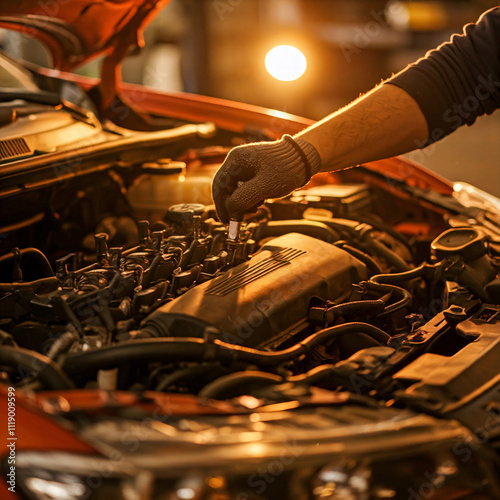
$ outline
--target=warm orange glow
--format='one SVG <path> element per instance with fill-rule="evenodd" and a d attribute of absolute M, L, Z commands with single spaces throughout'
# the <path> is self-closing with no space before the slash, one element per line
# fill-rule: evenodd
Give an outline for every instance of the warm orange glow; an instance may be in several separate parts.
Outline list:
<path fill-rule="evenodd" d="M 265 59 L 265 65 L 268 72 L 275 78 L 282 81 L 292 81 L 297 79 L 303 75 L 307 66 L 307 62 L 303 53 L 295 47 L 288 45 L 281 45 L 275 47 L 268 52 Z"/>

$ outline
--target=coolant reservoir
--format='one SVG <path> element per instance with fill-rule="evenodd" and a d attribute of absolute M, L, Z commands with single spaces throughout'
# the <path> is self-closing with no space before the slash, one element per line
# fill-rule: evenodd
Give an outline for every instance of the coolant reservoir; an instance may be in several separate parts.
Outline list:
<path fill-rule="evenodd" d="M 212 174 L 198 171 L 192 174 L 186 171 L 186 163 L 165 159 L 161 159 L 153 163 L 149 162 L 143 165 L 144 174 L 137 178 L 135 182 L 128 190 L 127 197 L 136 219 L 162 220 L 169 206 L 178 204 L 197 203 L 208 205 L 212 204 L 211 188 L 212 180 Z"/>

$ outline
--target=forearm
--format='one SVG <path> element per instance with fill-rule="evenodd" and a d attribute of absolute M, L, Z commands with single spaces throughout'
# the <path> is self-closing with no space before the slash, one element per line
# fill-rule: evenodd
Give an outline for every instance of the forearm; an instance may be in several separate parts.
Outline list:
<path fill-rule="evenodd" d="M 344 108 L 327 117 L 296 135 L 312 144 L 321 156 L 323 171 L 335 170 L 404 153 L 422 147 L 428 137 L 428 128 L 425 118 L 416 102 L 403 90 L 393 85 L 381 85 Z"/>
<path fill-rule="evenodd" d="M 240 220 L 246 212 L 255 210 L 265 199 L 283 197 L 307 183 L 312 175 L 321 170 L 326 171 L 339 169 L 398 154 L 423 146 L 427 138 L 427 123 L 415 101 L 402 89 L 393 85 L 382 85 L 346 107 L 298 134 L 294 139 L 286 135 L 279 141 L 263 142 L 238 146 L 230 151 L 214 178 L 212 190 L 217 212 L 221 220 L 226 223 L 232 218 Z"/>

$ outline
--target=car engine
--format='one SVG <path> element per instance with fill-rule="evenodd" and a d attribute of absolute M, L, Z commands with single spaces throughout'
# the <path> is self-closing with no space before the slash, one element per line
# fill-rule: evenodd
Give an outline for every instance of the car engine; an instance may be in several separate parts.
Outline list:
<path fill-rule="evenodd" d="M 18 63 L 0 54 L 0 214 L 0 406 L 4 415 L 0 497 L 24 500 L 321 500 L 381 500 L 386 499 L 489 500 L 500 496 L 500 200 L 469 185 L 450 182 L 401 156 L 340 171 L 316 174 L 307 185 L 281 199 L 270 199 L 228 227 L 219 221 L 211 195 L 212 178 L 233 146 L 295 134 L 311 121 L 288 114 L 202 96 L 158 91 L 120 82 L 122 57 L 142 47 L 142 26 L 165 2 L 60 2 L 48 13 L 39 2 L 21 2 L 1 23 L 48 43 L 55 68 L 69 70 L 99 54 L 100 79 Z M 188 2 L 198 15 L 209 6 Z"/>
<path fill-rule="evenodd" d="M 13 220 L 2 229 L 0 329 L 2 377 L 17 386 L 36 391 L 77 388 L 170 392 L 223 400 L 240 397 L 275 398 L 278 386 L 284 399 L 290 387 L 316 387 L 349 393 L 460 420 L 470 426 L 481 420 L 500 399 L 488 383 L 496 377 L 500 318 L 499 237 L 494 214 L 463 205 L 452 197 L 387 178 L 363 167 L 335 176 L 319 175 L 310 185 L 285 199 L 270 200 L 255 213 L 246 216 L 237 240 L 228 239 L 226 227 L 218 221 L 208 193 L 212 175 L 229 147 L 194 143 L 189 148 L 167 145 L 174 159 L 123 162 L 45 182 L 14 197 L 2 197 L 2 210 Z"/>
<path fill-rule="evenodd" d="M 219 222 L 210 196 L 211 178 L 229 149 L 242 136 L 207 133 L 209 124 L 187 129 L 182 125 L 148 152 L 139 146 L 144 135 L 111 162 L 107 150 L 100 159 L 67 157 L 41 174 L 13 173 L 2 186 L 0 209 L 5 214 L 0 243 L 0 374 L 5 385 L 36 398 L 40 407 L 77 429 L 80 435 L 107 454 L 113 453 L 165 480 L 156 480 L 155 491 L 183 491 L 184 479 L 174 479 L 179 461 L 201 469 L 198 488 L 205 492 L 208 477 L 224 475 L 228 488 L 256 499 L 265 489 L 274 499 L 285 486 L 297 490 L 313 483 L 319 492 L 331 491 L 331 481 L 317 478 L 340 474 L 348 482 L 335 488 L 364 499 L 379 484 L 393 484 L 392 470 L 398 470 L 397 494 L 419 487 L 427 476 L 408 471 L 391 455 L 379 455 L 387 442 L 404 448 L 407 437 L 441 447 L 435 453 L 408 447 L 425 471 L 470 455 L 464 471 L 457 465 L 446 484 L 488 490 L 477 478 L 487 473 L 493 485 L 495 458 L 476 448 L 463 431 L 482 432 L 489 447 L 497 449 L 500 395 L 496 384 L 500 351 L 500 217 L 490 203 L 468 202 L 422 184 L 405 182 L 363 166 L 335 174 L 318 174 L 308 186 L 283 199 L 270 200 L 243 220 L 237 239 L 228 237 L 228 228 Z M 275 478 L 255 468 L 248 451 L 241 450 L 238 472 L 206 468 L 221 461 L 219 440 L 237 449 L 248 430 L 259 433 L 267 453 L 282 454 L 272 443 L 292 430 L 304 447 L 317 432 L 356 443 L 369 428 L 369 434 L 351 467 L 339 454 L 339 469 L 313 468 L 303 452 L 291 464 L 310 472 L 300 477 L 289 471 Z M 31 477 L 47 477 L 55 484 L 74 484 L 58 470 L 66 470 L 68 458 L 53 453 L 50 460 L 25 452 L 19 454 L 20 477 L 28 485 Z M 203 448 L 198 462 L 189 454 L 190 446 L 144 458 L 122 440 L 132 432 L 143 446 L 163 447 L 181 440 Z M 89 477 L 103 478 L 100 467 L 79 458 L 72 466 L 87 490 Z M 223 415 L 188 417 L 192 402 L 174 399 L 194 397 L 202 410 Z M 143 410 L 150 403 L 165 409 L 157 425 Z M 273 411 L 272 421 L 254 421 L 248 418 L 249 413 Z M 363 465 L 368 447 L 376 456 L 368 474 Z M 231 404 L 232 417 L 223 414 L 229 410 L 204 404 Z M 165 420 L 168 435 L 152 433 Z M 213 436 L 200 445 L 202 427 Z M 393 441 L 394 429 L 407 429 Z M 181 409 L 181 416 L 171 415 L 171 407 Z M 108 393 L 109 402 L 93 406 Z"/>

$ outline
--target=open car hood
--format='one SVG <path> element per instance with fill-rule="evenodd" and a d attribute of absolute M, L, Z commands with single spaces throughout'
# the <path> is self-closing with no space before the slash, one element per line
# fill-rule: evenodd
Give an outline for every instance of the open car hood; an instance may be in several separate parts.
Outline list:
<path fill-rule="evenodd" d="M 101 80 L 32 66 L 32 84 L 0 91 L 3 122 L 0 147 L 0 413 L 7 416 L 0 432 L 0 500 L 95 499 L 173 499 L 222 500 L 431 498 L 435 500 L 500 499 L 500 200 L 460 183 L 453 184 L 403 158 L 393 158 L 337 172 L 319 174 L 289 197 L 268 201 L 257 212 L 246 215 L 235 240 L 216 216 L 211 191 L 213 175 L 233 146 L 296 133 L 311 122 L 288 114 L 201 96 L 169 94 L 119 82 L 119 61 L 138 40 L 141 27 L 167 1 L 134 1 L 26 0 L 16 14 L 0 9 L 0 24 L 31 32 L 52 47 L 57 66 L 67 69 L 101 52 L 104 56 Z M 2 74 L 13 76 L 14 63 L 7 61 Z M 107 26 L 85 26 L 98 15 Z"/>
<path fill-rule="evenodd" d="M 22 2 L 1 2 L 0 27 L 20 31 L 41 41 L 48 47 L 52 55 L 54 68 L 69 70 L 100 54 L 108 53 L 117 64 L 131 47 L 143 45 L 142 28 L 169 0 L 81 0 L 41 2 L 37 0 L 27 0 Z"/>

